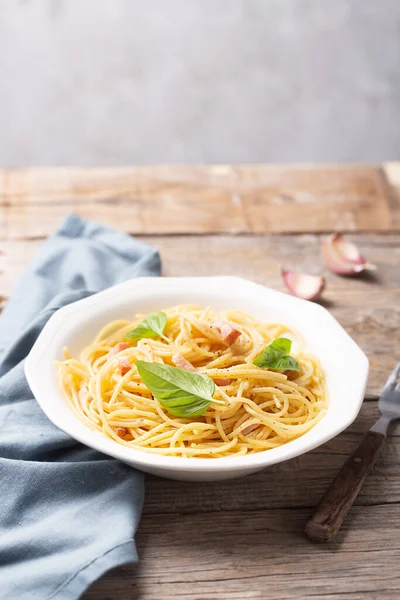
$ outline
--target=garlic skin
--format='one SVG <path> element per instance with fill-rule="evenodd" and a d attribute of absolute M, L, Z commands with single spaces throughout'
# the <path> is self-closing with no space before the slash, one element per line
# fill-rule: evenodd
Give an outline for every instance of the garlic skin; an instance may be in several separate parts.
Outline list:
<path fill-rule="evenodd" d="M 361 254 L 358 249 L 353 243 L 346 241 L 342 234 L 338 233 L 332 233 L 322 246 L 322 254 L 328 268 L 335 273 L 343 275 L 351 275 L 360 273 L 365 270 L 372 270 L 376 269 L 375 265 L 369 264 Z"/>
<path fill-rule="evenodd" d="M 325 286 L 325 278 L 321 276 L 306 274 L 295 271 L 282 268 L 281 273 L 284 283 L 291 294 L 300 298 L 307 300 L 313 300 L 320 296 Z"/>

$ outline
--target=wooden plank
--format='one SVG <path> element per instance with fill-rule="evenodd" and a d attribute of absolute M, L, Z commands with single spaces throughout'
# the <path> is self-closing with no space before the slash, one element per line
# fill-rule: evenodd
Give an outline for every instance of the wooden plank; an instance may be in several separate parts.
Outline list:
<path fill-rule="evenodd" d="M 400 360 L 400 346 L 398 342 L 400 329 L 400 234 L 374 235 L 358 234 L 348 237 L 358 244 L 369 260 L 378 266 L 375 277 L 342 278 L 326 271 L 327 287 L 324 297 L 326 306 L 370 357 L 371 365 L 369 393 L 378 393 L 395 361 Z M 311 235 L 265 237 L 253 235 L 236 237 L 226 236 L 202 236 L 198 237 L 182 236 L 142 238 L 159 248 L 163 259 L 164 274 L 172 276 L 235 274 L 277 289 L 284 290 L 279 269 L 280 265 L 292 266 L 312 272 L 322 272 L 323 266 L 320 256 L 321 236 Z M 0 295 L 7 296 L 27 263 L 40 245 L 40 241 L 14 240 L 1 243 L 4 253 L 0 258 Z"/>
<path fill-rule="evenodd" d="M 384 185 L 386 188 L 386 192 L 384 192 L 390 210 L 392 223 L 391 227 L 397 231 L 400 227 L 400 162 L 388 162 L 383 164 L 383 171 L 386 181 Z"/>
<path fill-rule="evenodd" d="M 400 586 L 400 570 L 396 567 L 400 558 L 399 536 L 400 528 L 398 506 L 356 507 L 336 543 L 325 546 L 313 544 L 302 535 L 302 527 L 309 514 L 308 510 L 250 510 L 246 512 L 227 512 L 222 509 L 213 513 L 194 515 L 177 514 L 162 518 L 143 518 L 137 538 L 141 561 L 137 567 L 126 567 L 114 570 L 97 583 L 83 596 L 83 600 L 125 600 L 129 597 L 142 600 L 177 600 L 241 600 L 245 599 L 280 600 L 329 600 L 347 597 L 352 600 L 379 599 L 397 600 Z"/>
<path fill-rule="evenodd" d="M 140 566 L 120 568 L 106 575 L 83 596 L 84 600 L 124 600 L 128 598 L 152 599 L 237 600 L 258 598 L 288 600 L 336 600 L 343 595 L 352 599 L 397 600 L 400 587 L 400 575 L 396 567 L 400 553 L 398 541 L 400 522 L 400 429 L 395 428 L 377 464 L 350 513 L 336 542 L 325 546 L 316 546 L 303 537 L 302 528 L 310 512 L 345 459 L 378 415 L 376 401 L 364 402 L 358 419 L 339 436 L 312 452 L 243 479 L 207 484 L 173 482 L 148 476 L 146 503 L 137 538 Z M 397 219 L 396 196 L 387 197 L 394 191 L 397 170 L 392 168 L 378 176 L 388 212 L 384 235 L 356 234 L 349 236 L 378 268 L 375 277 L 343 278 L 327 273 L 326 305 L 372 359 L 369 393 L 377 393 L 394 362 L 400 359 L 399 337 L 400 321 L 400 234 L 388 233 Z M 218 216 L 218 227 L 240 226 L 241 236 L 153 236 L 141 238 L 161 249 L 165 275 L 237 274 L 278 289 L 283 289 L 278 267 L 283 264 L 314 272 L 324 271 L 320 256 L 321 235 L 279 235 L 267 237 L 256 234 L 262 215 L 244 213 L 240 201 L 235 200 L 238 210 L 233 222 L 230 214 Z M 31 190 L 19 205 L 15 196 L 3 195 L 2 213 L 4 237 L 0 245 L 6 253 L 0 256 L 0 293 L 7 296 L 41 241 L 25 238 L 44 235 L 56 228 L 52 186 L 55 182 L 49 178 L 49 198 L 42 197 L 38 215 L 47 219 L 40 225 L 32 222 L 33 208 Z M 99 220 L 103 197 L 83 199 L 94 191 L 75 191 L 78 212 L 90 205 Z M 111 201 L 104 213 L 104 220 L 127 227 L 136 222 L 131 215 L 126 219 L 113 216 Z M 22 182 L 8 173 L 8 182 L 0 178 L 2 190 L 9 190 Z M 59 190 L 60 215 L 70 203 L 63 190 L 67 177 Z M 218 184 L 208 182 L 212 189 L 228 189 L 220 183 L 221 173 L 213 172 Z M 189 185 L 183 175 L 184 184 L 171 192 L 173 198 Z M 142 222 L 144 231 L 154 235 L 147 221 L 150 211 Z M 206 211 L 198 213 L 203 228 L 209 209 L 206 201 Z M 199 182 L 193 179 L 193 198 L 198 192 Z M 150 194 L 139 202 L 153 206 Z M 292 207 L 294 215 L 299 203 L 297 198 Z M 196 219 L 191 211 L 189 223 Z M 158 197 L 163 199 L 162 185 Z"/>
<path fill-rule="evenodd" d="M 123 600 L 130 594 L 141 600 L 163 599 L 240 600 L 244 598 L 307 600 L 311 597 L 328 600 L 346 595 L 353 600 L 368 598 L 397 600 L 400 583 L 400 572 L 394 567 L 400 556 L 399 535 L 400 531 L 400 474 L 398 467 L 400 452 L 400 432 L 398 428 L 392 435 L 336 540 L 328 545 L 314 545 L 303 535 L 302 530 L 311 510 L 345 459 L 377 416 L 376 402 L 365 402 L 359 417 L 347 431 L 315 451 L 242 479 L 211 483 L 193 483 L 175 482 L 152 477 L 147 477 L 145 510 L 136 536 L 140 561 L 137 567 L 124 566 L 111 572 L 98 582 L 83 596 L 83 600 Z"/>
<path fill-rule="evenodd" d="M 0 172 L 1 239 L 27 238 L 46 236 L 54 230 L 67 211 L 74 211 L 87 218 L 103 220 L 116 227 L 123 223 L 128 232 L 141 234 L 190 233 L 267 233 L 344 230 L 342 231 L 387 231 L 400 228 L 399 222 L 394 227 L 389 202 L 391 193 L 383 170 L 376 166 L 349 165 L 315 166 L 311 165 L 295 166 L 285 165 L 223 166 L 180 166 L 85 169 L 70 168 L 5 170 Z"/>
<path fill-rule="evenodd" d="M 196 514 L 203 512 L 268 510 L 274 508 L 308 508 L 316 505 L 324 492 L 346 459 L 353 451 L 365 431 L 371 427 L 378 418 L 379 413 L 376 401 L 366 401 L 363 406 L 356 420 L 345 432 L 313 451 L 291 460 L 270 467 L 266 470 L 241 479 L 207 483 L 191 483 L 162 480 L 151 476 L 147 477 L 145 515 Z M 394 427 L 378 462 L 368 478 L 356 502 L 363 506 L 393 503 L 400 503 L 400 471 L 398 467 L 400 455 L 400 425 Z"/>

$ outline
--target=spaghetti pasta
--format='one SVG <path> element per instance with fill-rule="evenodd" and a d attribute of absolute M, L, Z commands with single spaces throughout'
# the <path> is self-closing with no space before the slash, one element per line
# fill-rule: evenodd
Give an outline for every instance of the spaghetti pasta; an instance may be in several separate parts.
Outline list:
<path fill-rule="evenodd" d="M 60 385 L 65 396 L 78 418 L 89 427 L 126 446 L 147 452 L 171 456 L 213 458 L 244 455 L 277 447 L 305 434 L 325 415 L 328 404 L 324 376 L 318 359 L 305 351 L 303 340 L 297 331 L 277 323 L 262 323 L 246 313 L 238 310 L 228 310 L 217 314 L 211 309 L 188 305 L 179 305 L 166 310 L 167 320 L 162 337 L 147 337 L 128 341 L 125 335 L 142 321 L 145 315 L 137 315 L 134 321 L 115 321 L 105 326 L 91 344 L 82 351 L 78 360 L 65 349 L 65 360 L 58 363 Z M 137 360 L 160 363 L 202 373 L 213 379 L 216 385 L 214 399 L 202 416 L 193 418 L 174 417 L 156 400 L 140 378 L 136 365 Z M 256 366 L 253 362 L 266 346 L 278 337 L 290 337 L 296 346 L 294 354 L 301 368 L 300 373 L 280 372 Z M 227 324 L 231 329 L 226 334 Z"/>

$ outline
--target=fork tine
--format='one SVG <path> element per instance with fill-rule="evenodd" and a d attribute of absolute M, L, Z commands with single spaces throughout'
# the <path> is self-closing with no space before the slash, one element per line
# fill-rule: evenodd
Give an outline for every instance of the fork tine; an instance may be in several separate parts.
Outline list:
<path fill-rule="evenodd" d="M 384 386 L 383 391 L 385 391 L 392 388 L 396 382 L 397 379 L 400 373 L 400 363 L 398 363 L 394 368 L 386 382 Z"/>

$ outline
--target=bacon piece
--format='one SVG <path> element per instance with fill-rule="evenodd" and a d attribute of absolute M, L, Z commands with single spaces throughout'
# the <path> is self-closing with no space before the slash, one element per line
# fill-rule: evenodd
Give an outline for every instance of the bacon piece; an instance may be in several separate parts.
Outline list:
<path fill-rule="evenodd" d="M 121 375 L 125 375 L 131 368 L 131 364 L 128 358 L 124 356 L 118 359 L 118 364 Z M 109 358 L 115 356 L 120 352 L 130 347 L 129 343 L 123 342 L 117 344 L 109 351 L 108 356 Z"/>
<path fill-rule="evenodd" d="M 126 374 L 131 368 L 131 364 L 128 358 L 126 357 L 121 357 L 118 362 L 120 371 L 120 373 L 122 376 Z"/>
<path fill-rule="evenodd" d="M 196 372 L 198 370 L 180 354 L 176 354 L 172 357 L 172 361 L 176 367 L 180 368 L 184 370 L 192 372 Z M 215 384 L 221 386 L 225 386 L 230 384 L 232 380 L 225 378 L 218 378 L 213 380 Z"/>
<path fill-rule="evenodd" d="M 232 381 L 231 379 L 223 378 L 216 378 L 218 379 L 214 379 L 214 383 L 219 386 L 225 386 L 229 385 Z"/>
<path fill-rule="evenodd" d="M 234 328 L 230 323 L 222 321 L 218 321 L 211 324 L 211 327 L 217 330 L 220 334 L 223 341 L 229 345 L 233 344 L 241 334 L 241 332 Z"/>
<path fill-rule="evenodd" d="M 286 376 L 287 376 L 288 380 L 293 380 L 302 375 L 301 371 L 287 370 L 283 372 Z"/>
<path fill-rule="evenodd" d="M 260 423 L 255 423 L 253 424 L 248 426 L 242 430 L 242 434 L 245 436 L 246 436 L 253 431 L 259 427 Z"/>
<path fill-rule="evenodd" d="M 187 360 L 180 354 L 178 354 L 180 353 L 176 354 L 172 357 L 172 361 L 176 367 L 187 371 L 194 372 L 196 371 L 196 368 Z"/>
<path fill-rule="evenodd" d="M 114 356 L 120 352 L 130 347 L 130 344 L 125 342 L 120 342 L 122 343 L 118 343 L 109 351 L 108 356 L 110 358 Z"/>
<path fill-rule="evenodd" d="M 119 426 L 111 426 L 111 428 L 117 435 L 119 437 L 125 441 L 132 441 L 133 437 L 127 428 Z"/>
<path fill-rule="evenodd" d="M 118 436 L 122 438 L 128 435 L 129 431 L 125 427 L 115 426 L 111 426 L 111 428 Z"/>

